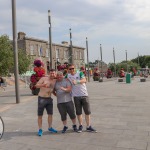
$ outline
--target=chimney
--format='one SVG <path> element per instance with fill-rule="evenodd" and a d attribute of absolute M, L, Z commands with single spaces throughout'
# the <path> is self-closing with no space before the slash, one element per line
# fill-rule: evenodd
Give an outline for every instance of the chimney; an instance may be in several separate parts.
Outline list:
<path fill-rule="evenodd" d="M 20 40 L 25 38 L 26 34 L 23 32 L 18 32 L 18 39 L 20 39 Z"/>
<path fill-rule="evenodd" d="M 69 45 L 67 41 L 62 41 L 62 44 L 65 45 Z"/>

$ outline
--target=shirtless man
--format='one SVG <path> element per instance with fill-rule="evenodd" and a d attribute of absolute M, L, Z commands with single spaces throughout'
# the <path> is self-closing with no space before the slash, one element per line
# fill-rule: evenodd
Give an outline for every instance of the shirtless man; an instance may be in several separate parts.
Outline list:
<path fill-rule="evenodd" d="M 53 99 L 51 98 L 51 94 L 53 90 L 56 80 L 55 77 L 56 79 L 56 74 L 55 70 L 51 69 L 49 73 L 49 76 L 42 77 L 37 83 L 36 86 L 36 88 L 40 88 L 40 90 L 38 96 L 38 124 L 39 128 L 38 135 L 41 136 L 42 136 L 43 133 L 42 128 L 42 118 L 45 107 L 46 108 L 48 116 L 48 129 L 50 132 L 57 133 L 57 129 L 56 131 L 53 127 L 52 129 L 52 123 L 53 107 Z"/>

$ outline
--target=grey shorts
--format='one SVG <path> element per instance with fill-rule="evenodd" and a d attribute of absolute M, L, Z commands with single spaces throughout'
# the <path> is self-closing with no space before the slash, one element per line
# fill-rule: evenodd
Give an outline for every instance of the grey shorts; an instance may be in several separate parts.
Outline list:
<path fill-rule="evenodd" d="M 69 102 L 63 103 L 61 103 L 57 104 L 58 109 L 61 116 L 61 120 L 64 121 L 67 119 L 67 113 L 68 113 L 70 118 L 73 119 L 77 118 L 76 117 L 75 114 L 74 105 L 72 101 Z"/>
<path fill-rule="evenodd" d="M 85 114 L 87 115 L 91 114 L 90 106 L 89 101 L 89 100 L 88 96 L 81 96 L 79 97 L 74 97 L 75 109 L 76 107 L 76 113 L 77 115 L 81 115 L 82 113 L 82 107 L 83 109 Z"/>
<path fill-rule="evenodd" d="M 50 97 L 46 98 L 48 97 L 40 97 L 39 95 L 38 100 L 38 116 L 42 116 L 45 108 L 46 108 L 47 114 L 51 114 L 52 116 L 53 112 L 53 99 Z"/>

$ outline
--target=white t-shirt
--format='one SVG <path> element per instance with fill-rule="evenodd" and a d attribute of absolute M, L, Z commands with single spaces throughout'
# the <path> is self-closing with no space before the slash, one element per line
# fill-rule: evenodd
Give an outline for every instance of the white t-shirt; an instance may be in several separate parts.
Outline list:
<path fill-rule="evenodd" d="M 81 80 L 81 79 L 86 77 L 84 76 L 83 72 L 77 72 L 77 73 L 73 75 L 69 74 L 68 73 L 67 77 L 71 83 L 72 85 L 72 95 L 73 97 L 84 96 L 88 96 L 87 87 L 86 89 L 86 84 L 85 83 L 79 84 L 74 85 L 72 82 L 72 80 Z"/>

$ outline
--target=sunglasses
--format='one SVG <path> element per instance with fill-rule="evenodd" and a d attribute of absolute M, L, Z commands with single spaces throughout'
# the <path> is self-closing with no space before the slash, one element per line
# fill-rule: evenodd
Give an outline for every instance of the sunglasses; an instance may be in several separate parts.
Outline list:
<path fill-rule="evenodd" d="M 75 68 L 69 68 L 69 70 L 73 70 Z"/>

